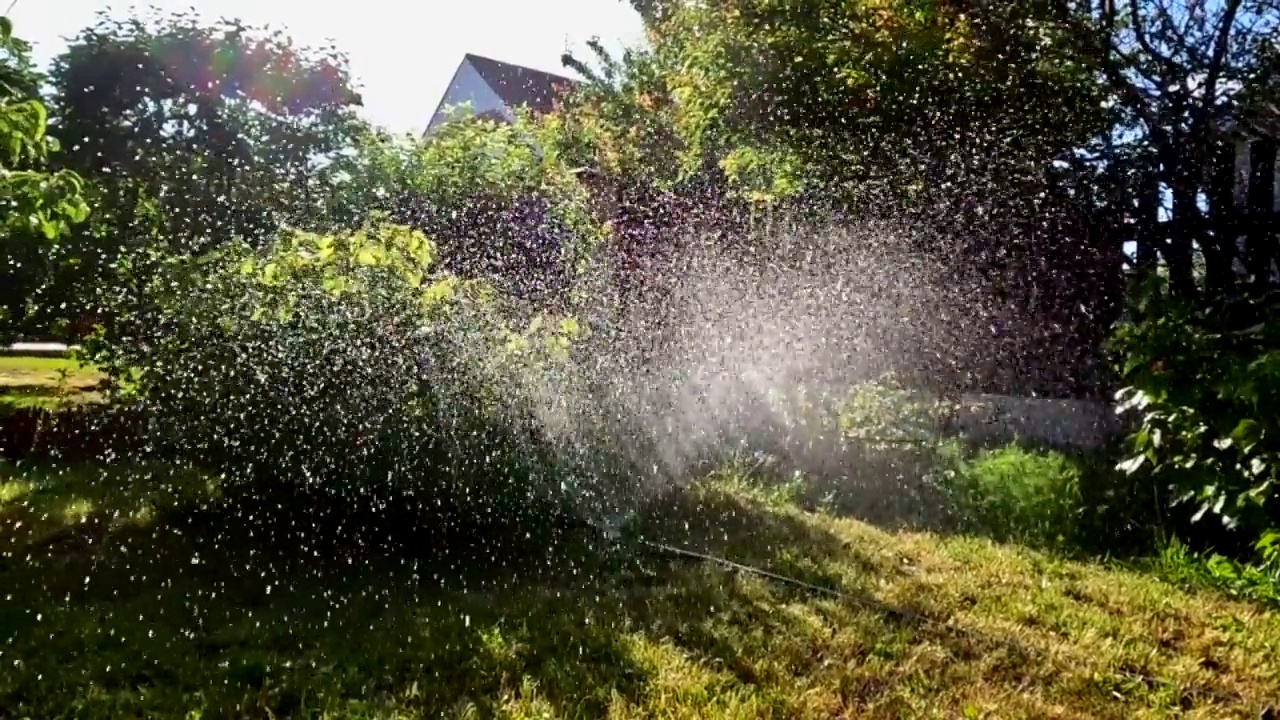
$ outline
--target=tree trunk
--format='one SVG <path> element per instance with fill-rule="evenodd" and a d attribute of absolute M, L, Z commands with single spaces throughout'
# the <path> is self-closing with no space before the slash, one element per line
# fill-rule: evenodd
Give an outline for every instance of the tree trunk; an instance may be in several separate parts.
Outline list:
<path fill-rule="evenodd" d="M 1171 295 L 1180 298 L 1191 298 L 1196 292 L 1193 262 L 1193 249 L 1201 224 L 1201 214 L 1196 205 L 1197 188 L 1183 168 L 1177 168 L 1177 175 L 1171 184 L 1173 205 L 1169 232 L 1164 247 L 1164 255 L 1168 270 Z"/>
<path fill-rule="evenodd" d="M 1140 181 L 1137 227 L 1135 235 L 1136 252 L 1135 262 L 1137 270 L 1142 273 L 1153 271 L 1158 264 L 1161 241 L 1160 237 L 1159 216 L 1160 196 L 1158 179 L 1154 173 L 1144 173 Z"/>
<path fill-rule="evenodd" d="M 1201 234 L 1206 265 L 1205 288 L 1206 296 L 1220 296 L 1230 292 L 1235 282 L 1234 262 L 1237 256 L 1237 233 L 1235 228 L 1234 185 L 1235 149 L 1233 143 L 1225 143 L 1219 147 L 1214 155 L 1208 195 L 1209 213 L 1207 232 Z"/>
<path fill-rule="evenodd" d="M 1277 142 L 1273 137 L 1254 141 L 1251 148 L 1251 168 L 1248 193 L 1248 232 L 1246 262 L 1253 283 L 1258 290 L 1266 289 L 1274 283 L 1272 266 L 1276 256 L 1274 220 L 1275 175 L 1277 156 Z"/>

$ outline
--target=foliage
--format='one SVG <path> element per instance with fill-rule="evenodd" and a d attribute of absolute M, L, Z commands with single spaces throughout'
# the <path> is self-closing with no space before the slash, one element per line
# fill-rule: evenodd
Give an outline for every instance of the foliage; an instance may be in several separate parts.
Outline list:
<path fill-rule="evenodd" d="M 670 186 L 682 177 L 681 159 L 684 147 L 674 125 L 676 105 L 669 83 L 671 74 L 654 52 L 637 48 L 627 48 L 618 59 L 610 55 L 598 41 L 587 44 L 595 59 L 592 64 L 566 53 L 563 61 L 587 80 L 568 95 L 563 106 L 545 120 L 550 145 L 571 165 L 587 165 L 616 177 L 641 177 L 652 183 Z"/>
<path fill-rule="evenodd" d="M 1280 535 L 1273 531 L 1266 533 L 1258 544 L 1259 556 L 1253 564 L 1216 553 L 1197 553 L 1175 539 L 1164 548 L 1152 564 L 1155 571 L 1172 583 L 1184 586 L 1213 588 L 1233 597 L 1249 600 L 1274 607 L 1280 607 Z"/>
<path fill-rule="evenodd" d="M 947 490 L 964 524 L 988 533 L 997 539 L 1058 548 L 1077 548 L 1085 538 L 1078 536 L 1085 504 L 1081 489 L 1081 470 L 1067 455 L 1053 451 L 1041 453 L 1011 445 L 1004 448 L 980 452 L 976 457 L 961 460 L 945 476 Z"/>
<path fill-rule="evenodd" d="M 949 465 L 951 456 L 962 451 L 956 442 L 944 434 L 942 404 L 904 387 L 891 375 L 858 383 L 844 392 L 812 392 L 803 387 L 791 392 L 774 391 L 763 414 L 774 421 L 765 427 L 765 434 L 741 433 L 744 446 L 765 451 L 761 465 L 784 472 L 784 485 L 800 482 L 802 502 L 835 513 L 847 513 L 872 522 L 901 523 L 932 527 L 946 526 L 948 513 L 939 491 L 941 474 Z"/>
<path fill-rule="evenodd" d="M 130 321 L 116 338 L 103 338 L 90 350 L 96 360 L 116 371 L 130 369 L 158 451 L 219 473 L 232 486 L 250 485 L 263 492 L 296 486 L 384 502 L 390 497 L 418 497 L 417 502 L 500 516 L 529 511 L 562 485 L 540 469 L 555 454 L 540 441 L 519 395 L 520 382 L 542 362 L 561 356 L 571 326 L 513 334 L 502 315 L 501 301 L 486 284 L 438 273 L 434 246 L 420 232 L 376 222 L 359 231 L 332 236 L 288 230 L 263 250 L 231 245 L 217 254 L 173 260 L 151 283 L 149 310 Z M 523 364 L 506 361 L 524 348 Z"/>
<path fill-rule="evenodd" d="M 0 341 L 7 343 L 10 335 L 41 309 L 39 295 L 55 260 L 57 242 L 67 234 L 73 225 L 83 222 L 89 213 L 81 177 L 66 169 L 50 171 L 47 164 L 50 153 L 57 150 L 57 143 L 47 133 L 47 111 L 37 92 L 40 77 L 32 67 L 29 43 L 14 36 L 12 24 L 7 17 L 0 17 L 0 201 L 5 213 L 0 230 L 0 331 Z"/>
<path fill-rule="evenodd" d="M 1172 300 L 1163 294 L 1148 295 L 1138 307 L 1137 318 L 1118 329 L 1114 345 L 1121 365 L 1120 376 L 1126 387 L 1119 392 L 1120 408 L 1136 421 L 1129 454 L 1119 467 L 1136 478 L 1158 483 L 1168 503 L 1191 508 L 1190 519 L 1195 522 L 1208 515 L 1221 521 L 1238 543 L 1255 541 L 1268 529 L 1280 525 L 1280 497 L 1276 485 L 1280 459 L 1280 433 L 1274 408 L 1280 400 L 1280 328 L 1275 321 L 1280 296 L 1273 292 L 1260 296 L 1242 296 L 1209 304 Z"/>
<path fill-rule="evenodd" d="M 129 315 L 131 307 L 114 307 L 115 268 L 135 255 L 156 249 L 177 254 L 205 253 L 231 237 L 264 242 L 282 225 L 306 211 L 307 181 L 320 161 L 346 144 L 353 108 L 361 99 L 351 88 L 345 57 L 334 49 L 297 48 L 282 35 L 231 21 L 208 22 L 191 13 L 116 18 L 105 14 L 70 40 L 67 49 L 55 59 L 50 75 L 54 123 L 58 134 L 74 140 L 60 158 L 60 166 L 75 170 L 93 183 L 94 227 L 75 236 L 81 268 L 61 280 L 63 300 L 92 316 L 98 309 Z"/>
<path fill-rule="evenodd" d="M 688 147 L 687 161 L 696 162 L 709 152 L 731 166 L 739 177 L 761 179 L 755 190 L 789 192 L 806 187 L 837 193 L 888 183 L 907 193 L 924 192 L 925 171 L 934 172 L 929 191 L 934 193 L 971 175 L 981 161 L 991 171 L 1026 173 L 1021 164 L 1044 161 L 1100 129 L 1092 70 L 1070 46 L 1048 3 L 980 6 L 945 2 L 868 2 L 803 5 L 781 2 L 730 2 L 667 2 L 648 10 L 651 41 L 664 66 L 675 69 L 667 80 L 677 104 L 676 128 Z M 1039 110 L 1047 103 L 1059 109 L 1050 122 Z M 773 171 L 752 174 L 762 163 Z"/>
<path fill-rule="evenodd" d="M 1240 196 L 1238 183 L 1271 171 L 1254 156 L 1251 176 L 1239 177 L 1235 143 L 1248 137 L 1258 147 L 1274 146 L 1277 131 L 1275 107 L 1267 102 L 1274 82 L 1275 49 L 1280 41 L 1280 6 L 1270 0 L 1179 0 L 1167 2 L 1105 3 L 1090 9 L 1097 58 L 1118 113 L 1106 159 L 1110 164 L 1114 216 L 1138 229 L 1132 261 L 1137 271 L 1128 320 L 1118 327 L 1113 339 L 1122 411 L 1133 429 L 1121 467 L 1132 487 L 1149 487 L 1160 509 L 1159 525 L 1197 555 L 1224 555 L 1201 567 L 1211 578 L 1263 572 L 1237 563 L 1258 559 L 1257 541 L 1280 523 L 1275 484 L 1275 332 L 1272 264 L 1275 256 L 1270 192 L 1258 185 Z"/>
<path fill-rule="evenodd" d="M 419 229 L 442 245 L 448 269 L 466 277 L 482 277 L 495 283 L 504 293 L 544 302 L 563 296 L 590 257 L 599 241 L 598 221 L 588 213 L 584 191 L 568 173 L 569 168 L 543 125 L 522 114 L 510 125 L 482 119 L 456 119 L 443 124 L 425 139 L 399 138 L 368 128 L 354 144 L 316 175 L 316 216 L 305 223 L 328 230 L 358 224 L 371 212 L 385 212 L 393 221 Z"/>
<path fill-rule="evenodd" d="M 907 389 L 890 374 L 875 381 L 859 383 L 853 387 L 844 403 L 839 407 L 839 421 L 841 429 L 847 437 L 883 447 L 933 445 L 941 441 L 946 421 L 954 411 L 949 403 L 929 398 L 925 394 Z"/>
<path fill-rule="evenodd" d="M 892 375 L 856 385 L 838 408 L 838 424 L 847 443 L 859 452 L 858 466 L 847 471 L 861 480 L 865 470 L 890 475 L 906 475 L 912 483 L 894 491 L 916 490 L 915 502 L 940 502 L 945 512 L 932 521 L 964 531 L 1070 554 L 1128 555 L 1152 550 L 1156 532 L 1155 501 L 1143 486 L 1123 482 L 1113 467 L 1114 449 L 1057 451 L 1020 438 L 999 447 L 981 447 L 961 432 L 955 421 L 965 409 L 960 401 L 935 399 L 902 386 Z"/>

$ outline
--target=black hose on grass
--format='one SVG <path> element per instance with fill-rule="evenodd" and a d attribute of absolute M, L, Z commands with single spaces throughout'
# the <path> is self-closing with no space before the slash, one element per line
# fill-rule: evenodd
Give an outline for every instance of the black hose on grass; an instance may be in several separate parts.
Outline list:
<path fill-rule="evenodd" d="M 853 602 L 872 610 L 904 621 L 936 626 L 957 635 L 973 635 L 970 631 L 939 621 L 909 610 L 893 607 L 869 598 L 853 596 L 839 590 L 814 584 L 756 567 L 736 562 L 722 557 L 652 541 L 639 537 L 631 537 L 630 542 L 637 544 L 659 555 L 680 559 L 707 562 L 736 571 L 769 579 L 779 583 L 796 587 L 835 599 Z M 623 550 L 626 543 L 617 528 L 609 529 L 588 520 L 589 525 L 599 531 L 616 550 Z"/>
<path fill-rule="evenodd" d="M 818 585 L 717 556 L 633 537 L 634 542 L 658 554 L 679 559 L 708 562 L 736 571 L 765 578 L 840 600 L 852 602 L 871 610 L 905 621 L 935 627 L 953 635 L 1004 645 L 1015 654 L 1032 655 L 1052 663 L 1053 657 L 1033 648 L 1026 647 L 1012 640 L 996 638 L 977 631 L 967 629 L 908 610 L 891 606 L 870 598 L 856 596 L 828 587 Z M 1147 674 L 1123 670 L 1122 674 L 1131 679 L 1153 685 L 1162 682 L 1157 678 Z M 1259 713 L 1258 718 L 1280 718 L 1280 706 L 1265 706 Z M 1220 691 L 1212 690 L 1208 693 L 1220 701 L 1235 701 L 1239 698 L 1229 698 Z"/>
<path fill-rule="evenodd" d="M 790 585 L 836 599 L 854 602 L 867 608 L 895 617 L 900 620 L 935 626 L 957 635 L 974 635 L 971 631 L 926 616 L 909 610 L 895 607 L 864 597 L 857 597 L 832 588 L 818 585 L 717 556 L 642 539 L 636 537 L 635 542 L 660 554 L 681 559 L 709 562 L 732 570 L 762 577 L 784 584 Z M 1021 650 L 1021 646 L 1014 646 L 1015 649 Z"/>

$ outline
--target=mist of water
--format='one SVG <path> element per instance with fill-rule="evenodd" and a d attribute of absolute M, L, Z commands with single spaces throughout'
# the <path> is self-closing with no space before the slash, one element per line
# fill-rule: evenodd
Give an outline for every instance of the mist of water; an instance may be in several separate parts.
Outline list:
<path fill-rule="evenodd" d="M 645 268 L 646 289 L 626 295 L 609 268 L 594 269 L 582 279 L 585 300 L 568 309 L 588 330 L 563 361 L 530 365 L 509 361 L 491 308 L 462 306 L 424 325 L 417 299 L 389 276 L 370 274 L 364 293 L 342 298 L 303 283 L 286 318 L 264 321 L 258 316 L 275 292 L 233 272 L 230 280 L 200 280 L 168 314 L 142 320 L 125 361 L 160 382 L 143 400 L 158 446 L 234 481 L 278 485 L 282 479 L 369 498 L 378 507 L 416 497 L 426 505 L 459 503 L 498 519 L 518 515 L 520 505 L 567 501 L 579 516 L 612 532 L 641 506 L 738 454 L 765 453 L 804 473 L 839 477 L 852 462 L 833 409 L 854 384 L 893 371 L 928 375 L 968 344 L 981 307 L 944 261 L 912 251 L 908 226 L 867 222 L 839 227 L 756 231 L 727 243 L 688 229 L 669 255 Z"/>
<path fill-rule="evenodd" d="M 518 384 L 532 401 L 542 432 L 563 448 L 589 449 L 596 461 L 577 499 L 580 513 L 611 531 L 648 499 L 688 482 L 708 466 L 736 453 L 765 451 L 786 454 L 789 463 L 812 472 L 838 473 L 846 457 L 831 405 L 854 385 L 929 356 L 936 361 L 939 347 L 954 349 L 966 326 L 953 304 L 969 299 L 947 289 L 948 267 L 905 250 L 904 231 L 885 222 L 855 227 L 760 232 L 733 248 L 686 236 L 675 255 L 653 270 L 646 296 L 626 310 L 613 312 L 606 332 L 583 341 L 568 368 L 549 385 L 545 376 Z M 615 293 L 600 293 L 595 300 L 617 302 Z M 586 308 L 584 314 L 605 315 L 597 308 Z"/>

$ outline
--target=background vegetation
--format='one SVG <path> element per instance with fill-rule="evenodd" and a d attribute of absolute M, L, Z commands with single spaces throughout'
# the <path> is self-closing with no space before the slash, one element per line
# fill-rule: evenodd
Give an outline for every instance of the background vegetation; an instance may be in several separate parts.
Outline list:
<path fill-rule="evenodd" d="M 61 338 L 81 346 L 75 359 L 0 358 L 3 470 L 0 480 L 1 585 L 28 589 L 1 613 L 2 708 L 61 713 L 61 694 L 104 714 L 207 709 L 283 715 L 571 714 L 808 715 L 1061 710 L 1087 717 L 1196 707 L 1215 717 L 1268 699 L 1280 681 L 1258 658 L 1275 649 L 1280 576 L 1280 315 L 1276 315 L 1280 6 L 1270 0 L 974 3 L 938 0 L 830 2 L 634 0 L 647 28 L 647 47 L 564 60 L 586 78 L 549 114 L 504 124 L 461 118 L 426 138 L 397 137 L 359 118 L 360 97 L 341 51 L 296 47 L 277 32 L 185 14 L 99 18 L 42 73 L 6 18 L 0 31 L 0 339 Z M 770 262 L 780 225 L 801 220 L 847 227 L 887 220 L 910 229 L 892 238 L 901 254 L 945 259 L 949 333 L 924 334 L 889 377 L 819 397 L 781 387 L 767 444 L 733 438 L 685 469 L 733 465 L 635 521 L 655 538 L 702 543 L 816 582 L 920 600 L 921 610 L 1047 650 L 1032 663 L 850 610 L 718 574 L 663 566 L 667 586 L 574 533 L 575 519 L 614 511 L 652 463 L 646 438 L 621 432 L 580 363 L 617 330 L 618 267 L 633 267 L 637 226 L 654 220 Z M 949 429 L 959 397 L 976 392 L 1115 400 L 1126 429 L 1112 446 L 1087 453 L 1026 443 L 978 448 Z M 180 564 L 217 566 L 184 586 L 185 605 L 163 627 L 185 652 L 159 649 L 139 615 Z M 553 611 L 513 626 L 498 600 L 530 578 L 574 627 L 572 648 L 538 630 Z M 334 601 L 394 634 L 434 627 L 433 651 L 358 648 L 364 627 L 328 632 Z M 571 170 L 585 164 L 604 170 L 625 209 L 607 218 Z M 839 478 L 808 472 L 797 449 L 820 435 L 843 463 Z M 271 577 L 316 605 L 274 619 Z M 200 615 L 230 598 L 265 613 L 263 621 Z M 450 603 L 386 599 L 428 581 L 442 585 Z M 134 593 L 105 598 L 90 579 Z M 480 534 L 483 544 L 460 552 L 455 538 Z M 884 533 L 840 516 L 896 525 Z M 681 626 L 693 607 L 712 619 Z M 857 659 L 866 674 L 835 672 Z"/>

